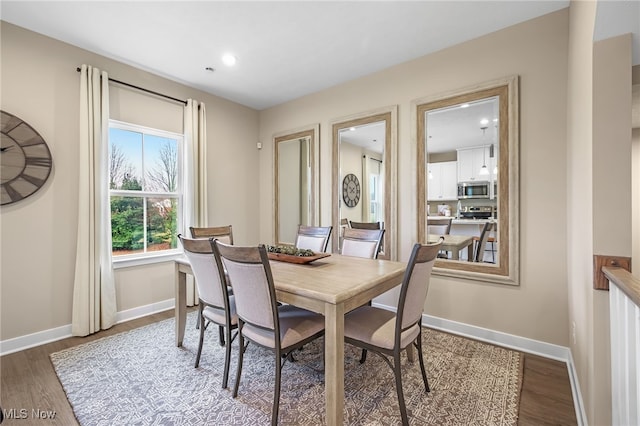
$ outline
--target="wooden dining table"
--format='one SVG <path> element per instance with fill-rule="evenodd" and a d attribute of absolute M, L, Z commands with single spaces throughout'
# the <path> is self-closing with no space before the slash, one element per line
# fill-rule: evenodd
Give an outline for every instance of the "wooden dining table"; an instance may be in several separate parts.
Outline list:
<path fill-rule="evenodd" d="M 437 242 L 442 238 L 445 238 L 440 249 L 444 251 L 452 251 L 451 259 L 458 260 L 460 250 L 467 249 L 467 260 L 472 262 L 473 252 L 473 236 L 463 235 L 453 235 L 449 234 L 445 235 L 428 234 L 427 241 L 430 245 Z"/>
<path fill-rule="evenodd" d="M 351 310 L 366 303 L 373 298 L 401 284 L 406 267 L 405 263 L 385 260 L 369 259 L 332 254 L 331 256 L 303 265 L 272 260 L 270 262 L 277 298 L 281 302 L 304 308 L 325 315 L 325 389 L 326 425 L 343 425 L 344 412 L 344 315 Z M 176 303 L 175 307 L 176 327 L 176 345 L 181 347 L 184 337 L 186 318 L 186 274 L 193 274 L 187 259 L 177 259 L 175 263 L 176 278 L 175 283 Z"/>

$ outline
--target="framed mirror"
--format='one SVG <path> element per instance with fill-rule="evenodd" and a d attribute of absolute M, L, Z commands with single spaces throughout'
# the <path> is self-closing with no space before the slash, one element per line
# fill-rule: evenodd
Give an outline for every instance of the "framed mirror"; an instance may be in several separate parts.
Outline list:
<path fill-rule="evenodd" d="M 422 241 L 435 241 L 444 235 L 445 243 L 434 268 L 434 274 L 516 285 L 519 277 L 519 237 L 518 191 L 519 183 L 518 156 L 519 136 L 518 93 L 518 77 L 513 76 L 436 97 L 420 99 L 412 103 L 417 143 L 417 174 L 418 238 Z M 448 223 L 448 229 L 439 225 Z"/>
<path fill-rule="evenodd" d="M 318 189 L 317 169 L 319 124 L 279 133 L 274 136 L 274 168 L 275 172 L 274 193 L 274 211 L 274 241 L 278 244 L 295 244 L 298 225 L 304 225 L 313 226 L 317 225 L 318 217 L 317 197 Z"/>
<path fill-rule="evenodd" d="M 334 229 L 332 240 L 332 252 L 340 252 L 342 231 L 353 223 L 357 223 L 361 226 L 374 226 L 379 223 L 385 231 L 378 259 L 394 259 L 396 236 L 395 232 L 396 204 L 395 163 L 397 140 L 397 106 L 392 106 L 335 120 L 332 124 L 332 221 Z"/>

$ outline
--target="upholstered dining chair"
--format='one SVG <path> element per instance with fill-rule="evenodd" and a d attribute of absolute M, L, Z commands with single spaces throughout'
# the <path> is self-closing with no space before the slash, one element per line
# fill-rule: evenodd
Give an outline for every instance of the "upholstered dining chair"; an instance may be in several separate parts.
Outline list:
<path fill-rule="evenodd" d="M 189 227 L 192 239 L 204 239 L 215 238 L 226 244 L 233 244 L 233 238 L 232 225 L 224 225 L 226 226 L 204 227 Z M 220 344 L 224 346 L 224 336 L 222 326 L 219 329 L 219 334 Z M 196 328 L 200 328 L 200 317 L 196 324 Z M 232 294 L 232 289 L 229 287 L 228 291 Z"/>
<path fill-rule="evenodd" d="M 486 245 L 491 237 L 491 232 L 495 230 L 496 222 L 486 222 L 477 241 L 473 261 L 476 262 L 484 262 L 484 256 Z"/>
<path fill-rule="evenodd" d="M 276 368 L 273 406 L 271 425 L 277 425 L 278 418 L 282 368 L 292 351 L 299 348 L 324 334 L 324 316 L 290 305 L 278 305 L 268 256 L 264 245 L 253 247 L 243 247 L 227 245 L 215 239 L 212 243 L 219 270 L 224 266 L 233 286 L 238 319 L 239 341 L 239 352 L 236 379 L 232 397 L 237 397 L 245 352 L 250 342 L 274 351 L 275 355 L 274 359 Z"/>
<path fill-rule="evenodd" d="M 225 225 L 227 226 L 205 227 L 189 227 L 190 232 L 192 238 L 215 238 L 226 244 L 233 244 L 233 238 L 232 225 Z"/>
<path fill-rule="evenodd" d="M 357 229 L 347 228 L 344 232 L 341 253 L 343 255 L 376 259 L 378 255 L 380 246 L 385 230 L 383 229 L 376 230 L 372 229 Z"/>
<path fill-rule="evenodd" d="M 452 220 L 452 217 L 444 217 L 440 218 L 427 219 L 427 233 L 435 235 L 448 235 L 450 232 Z"/>
<path fill-rule="evenodd" d="M 326 252 L 326 251 L 333 226 L 321 227 L 299 225 L 296 238 L 295 247 L 301 249 L 308 249 L 317 252 Z"/>
<path fill-rule="evenodd" d="M 417 349 L 419 362 L 426 393 L 430 391 L 423 358 L 421 334 L 421 320 L 433 266 L 438 252 L 442 243 L 442 238 L 438 243 L 426 245 L 415 244 L 412 251 L 403 279 L 396 313 L 383 309 L 364 305 L 346 314 L 344 322 L 346 343 L 362 348 L 362 356 L 360 362 L 365 363 L 367 351 L 371 351 L 381 356 L 394 372 L 396 388 L 403 426 L 409 424 L 402 386 L 401 367 L 401 352 L 411 345 Z"/>
<path fill-rule="evenodd" d="M 200 333 L 198 349 L 195 362 L 195 368 L 199 366 L 203 346 L 205 330 L 209 324 L 214 323 L 226 332 L 226 342 L 221 338 L 220 343 L 225 346 L 225 360 L 222 387 L 226 389 L 228 382 L 230 357 L 231 353 L 231 345 L 238 332 L 232 336 L 232 331 L 238 327 L 238 317 L 236 313 L 234 296 L 228 294 L 228 288 L 224 279 L 224 272 L 221 273 L 214 255 L 211 243 L 212 239 L 190 239 L 177 235 L 183 246 L 185 255 L 189 261 L 193 271 L 198 292 L 199 300 L 199 308 L 198 312 L 200 327 Z"/>
<path fill-rule="evenodd" d="M 442 236 L 447 234 L 449 236 L 453 217 L 443 217 L 441 218 L 435 218 L 427 219 L 427 233 L 429 234 Z M 438 255 L 439 258 L 449 259 L 448 252 L 442 250 Z"/>

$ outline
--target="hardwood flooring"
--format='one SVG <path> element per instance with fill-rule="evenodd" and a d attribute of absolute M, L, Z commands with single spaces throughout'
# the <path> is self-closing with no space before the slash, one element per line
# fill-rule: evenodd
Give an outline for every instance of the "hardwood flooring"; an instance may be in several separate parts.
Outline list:
<path fill-rule="evenodd" d="M 169 318 L 174 315 L 173 310 L 163 312 L 117 325 L 110 329 L 84 338 L 73 337 L 19 352 L 0 357 L 0 375 L 1 379 L 0 402 L 5 418 L 1 425 L 60 425 L 69 426 L 78 424 L 49 359 L 49 354 L 63 349 Z M 519 413 L 519 425 L 576 425 L 577 423 L 566 364 L 534 355 L 525 354 L 523 382 Z M 41 417 L 55 412 L 55 417 L 42 420 L 33 417 L 34 411 L 40 410 Z M 13 414 L 13 418 L 8 418 L 7 414 Z"/>

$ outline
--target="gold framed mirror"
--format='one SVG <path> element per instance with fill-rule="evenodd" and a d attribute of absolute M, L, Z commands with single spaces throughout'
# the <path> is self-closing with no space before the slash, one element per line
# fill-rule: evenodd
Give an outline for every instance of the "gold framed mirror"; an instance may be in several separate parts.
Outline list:
<path fill-rule="evenodd" d="M 274 210 L 274 240 L 276 244 L 295 244 L 298 225 L 314 226 L 318 224 L 318 208 L 317 204 L 318 184 L 318 151 L 319 123 L 297 129 L 278 133 L 274 135 Z"/>
<path fill-rule="evenodd" d="M 396 216 L 396 173 L 395 164 L 397 141 L 397 105 L 341 118 L 332 122 L 332 222 L 334 229 L 332 240 L 332 251 L 336 253 L 340 251 L 342 233 L 345 227 L 349 227 L 352 222 L 371 224 L 379 223 L 385 231 L 378 259 L 394 259 L 397 237 L 395 228 Z"/>
<path fill-rule="evenodd" d="M 420 241 L 433 241 L 444 235 L 445 244 L 432 272 L 436 275 L 458 277 L 518 286 L 519 272 L 519 159 L 518 76 L 512 76 L 442 95 L 412 101 L 412 114 L 417 143 L 417 197 L 418 237 Z M 443 220 L 450 220 L 448 230 L 435 226 Z M 487 223 L 486 239 L 481 243 L 482 231 Z"/>

